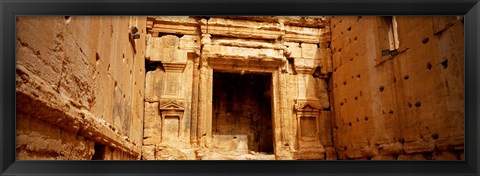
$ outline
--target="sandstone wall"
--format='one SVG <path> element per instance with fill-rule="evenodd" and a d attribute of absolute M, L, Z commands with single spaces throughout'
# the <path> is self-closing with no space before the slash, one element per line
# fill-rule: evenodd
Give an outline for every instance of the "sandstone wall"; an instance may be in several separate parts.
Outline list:
<path fill-rule="evenodd" d="M 146 23 L 146 17 L 90 17 L 62 16 L 60 17 L 17 17 L 17 39 L 16 43 L 17 61 L 16 65 L 17 137 L 17 159 L 74 159 L 78 160 L 101 159 L 140 159 L 143 133 L 141 129 L 143 125 L 143 108 L 145 67 L 144 62 Z M 140 39 L 130 39 L 131 25 L 137 26 Z"/>
<path fill-rule="evenodd" d="M 462 18 L 437 16 L 433 17 L 396 17 L 393 27 L 397 26 L 397 40 L 389 36 L 390 17 L 362 17 L 333 17 L 331 22 L 332 36 L 333 71 L 330 89 L 333 96 L 332 110 L 334 145 L 338 155 L 338 159 L 411 160 L 422 160 L 426 159 L 449 160 L 463 159 L 464 129 L 464 87 L 463 60 L 464 56 L 463 47 L 464 39 Z M 391 50 L 396 49 L 393 54 L 382 56 L 382 50 Z"/>
<path fill-rule="evenodd" d="M 17 110 L 17 159 L 73 159 L 77 160 L 142 159 L 146 160 L 243 159 L 313 159 L 436 160 L 463 159 L 464 130 L 463 17 L 258 17 L 246 16 L 224 17 L 79 17 L 17 17 L 17 42 L 16 92 Z M 214 78 L 219 72 L 236 76 L 218 79 Z M 132 34 L 132 26 L 137 26 L 139 38 Z M 269 127 L 272 133 L 259 138 L 257 132 L 270 133 Z M 263 76 L 268 78 L 256 80 L 248 76 L 259 78 Z M 264 155 L 254 151 L 268 151 Z M 247 79 L 238 82 L 238 76 Z M 254 121 L 267 125 L 255 125 Z"/>
<path fill-rule="evenodd" d="M 319 159 L 336 159 L 336 154 L 332 145 L 329 96 L 327 90 L 327 80 L 333 69 L 331 59 L 329 17 L 250 17 L 246 16 L 230 17 L 162 17 L 147 17 L 147 28 L 148 34 L 146 52 L 147 68 L 146 85 L 144 139 L 142 159 Z M 223 89 L 234 83 L 224 84 L 235 80 L 214 80 L 215 72 L 226 72 L 241 75 L 265 74 L 271 76 L 269 83 L 272 89 L 262 94 L 269 94 L 271 114 L 258 112 L 259 109 L 268 109 L 257 105 L 247 97 L 233 101 L 221 96 Z M 267 128 L 271 125 L 273 134 L 257 140 L 267 144 L 266 139 L 270 141 L 273 153 L 266 156 L 255 154 L 255 137 L 247 118 L 237 121 L 235 118 L 249 114 L 255 117 L 270 116 L 269 124 L 262 126 Z M 241 90 L 260 89 L 245 83 L 234 85 Z M 247 133 L 235 138 L 224 133 Z M 235 114 L 228 114 L 227 108 L 237 108 Z M 218 103 L 225 107 L 216 110 Z M 248 95 L 239 93 L 238 97 Z M 220 122 L 221 128 L 215 127 Z M 269 106 L 266 102 L 261 106 Z"/>

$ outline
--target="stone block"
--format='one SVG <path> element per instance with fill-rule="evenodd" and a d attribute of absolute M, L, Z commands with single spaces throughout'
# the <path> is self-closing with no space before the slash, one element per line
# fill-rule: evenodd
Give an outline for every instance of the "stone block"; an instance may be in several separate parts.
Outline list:
<path fill-rule="evenodd" d="M 389 143 L 387 144 L 381 144 L 379 147 L 379 148 L 381 155 L 397 155 L 403 153 L 403 145 L 400 143 Z"/>
<path fill-rule="evenodd" d="M 202 32 L 211 34 L 212 35 L 232 37 L 245 38 L 263 39 L 276 40 L 285 33 L 282 31 L 279 23 L 265 22 L 258 22 L 254 21 L 240 20 L 220 18 L 214 18 L 216 17 L 208 19 L 208 33 L 206 30 L 206 25 L 205 28 L 202 24 Z"/>
<path fill-rule="evenodd" d="M 231 59 L 250 60 L 248 59 L 255 60 L 259 60 L 263 59 L 268 60 L 268 59 L 272 60 L 280 60 L 284 59 L 283 52 L 283 50 L 269 49 L 244 48 L 244 47 L 225 46 L 219 45 L 212 45 L 211 50 L 206 57 L 211 58 L 220 58 Z"/>
<path fill-rule="evenodd" d="M 285 35 L 284 39 L 287 41 L 297 42 L 302 43 L 315 43 L 315 44 L 320 42 L 320 29 L 318 28 L 311 28 L 294 26 L 286 25 L 285 28 Z"/>
<path fill-rule="evenodd" d="M 334 148 L 332 147 L 325 147 L 326 160 L 337 160 L 337 154 Z"/>
<path fill-rule="evenodd" d="M 300 48 L 301 46 L 301 56 L 302 58 L 311 59 L 320 59 L 317 56 L 317 44 L 301 43 Z"/>
<path fill-rule="evenodd" d="M 405 142 L 403 147 L 405 152 L 405 153 L 409 154 L 411 153 L 428 152 L 432 152 L 435 148 L 435 143 L 432 141 L 415 141 L 411 142 Z"/>
<path fill-rule="evenodd" d="M 157 102 L 149 103 L 151 102 L 145 102 L 144 124 L 144 128 L 147 129 L 161 129 L 161 117 L 159 113 L 159 109 L 158 104 Z"/>
<path fill-rule="evenodd" d="M 318 56 L 320 60 L 321 74 L 326 75 L 333 72 L 332 52 L 330 48 L 319 48 L 317 51 L 317 56 Z"/>
<path fill-rule="evenodd" d="M 288 57 L 289 58 L 300 58 L 302 55 L 302 51 L 300 47 L 300 43 L 290 42 L 284 42 L 284 44 L 287 48 L 288 52 L 290 53 Z"/>
<path fill-rule="evenodd" d="M 94 142 L 84 138 L 85 137 L 79 137 L 74 133 L 64 131 L 54 125 L 32 117 L 19 113 L 17 114 L 16 143 L 16 159 L 19 160 L 90 160 L 94 153 Z"/>
<path fill-rule="evenodd" d="M 142 160 L 155 160 L 155 146 L 150 146 L 144 145 L 142 148 Z"/>
<path fill-rule="evenodd" d="M 195 50 L 201 49 L 200 48 L 200 37 L 195 35 L 185 35 L 181 37 L 179 42 L 178 49 L 185 50 L 187 50 L 191 52 Z"/>
<path fill-rule="evenodd" d="M 189 35 L 193 35 L 197 34 L 198 36 L 198 32 L 199 32 L 197 27 L 198 23 L 195 19 L 188 16 L 157 16 L 153 17 L 149 17 L 148 19 L 147 30 L 151 33 L 157 34 L 160 33 L 172 34 Z"/>
<path fill-rule="evenodd" d="M 415 153 L 411 154 L 403 154 L 398 156 L 397 159 L 398 160 L 425 160 L 427 159 L 423 153 Z"/>
<path fill-rule="evenodd" d="M 145 101 L 152 102 L 159 101 L 162 89 L 159 89 L 159 87 L 163 87 L 160 76 L 161 76 L 160 72 L 162 72 L 162 71 L 158 69 L 156 70 L 147 72 L 146 74 L 145 81 Z"/>

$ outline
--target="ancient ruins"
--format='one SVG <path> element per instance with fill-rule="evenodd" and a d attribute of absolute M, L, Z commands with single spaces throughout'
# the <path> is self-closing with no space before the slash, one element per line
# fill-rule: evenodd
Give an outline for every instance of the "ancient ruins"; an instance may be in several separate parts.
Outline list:
<path fill-rule="evenodd" d="M 59 16 L 55 17 L 17 17 L 16 64 L 16 156 L 18 160 L 464 160 L 464 30 L 463 17 L 451 16 L 311 16 L 299 17 L 277 16 L 176 16 L 102 17 Z"/>

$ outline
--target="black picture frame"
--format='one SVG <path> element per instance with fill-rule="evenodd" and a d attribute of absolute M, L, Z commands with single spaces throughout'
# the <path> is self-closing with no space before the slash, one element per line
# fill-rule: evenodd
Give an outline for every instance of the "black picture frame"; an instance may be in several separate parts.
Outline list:
<path fill-rule="evenodd" d="M 37 1 L 25 0 L 12 1 L 8 0 L 0 0 L 1 19 L 0 24 L 1 42 L 0 51 L 1 55 L 0 64 L 1 77 L 0 82 L 0 175 L 428 175 L 461 175 L 468 176 L 479 175 L 480 164 L 479 113 L 479 73 L 480 67 L 479 60 L 480 3 L 476 0 L 316 0 L 233 0 L 229 1 L 215 0 L 196 1 L 192 0 L 165 0 L 161 1 L 141 0 L 108 0 L 104 1 L 84 0 L 41 0 Z M 15 17 L 24 15 L 197 15 L 201 16 L 208 15 L 465 15 L 465 161 L 15 161 L 15 35 Z"/>

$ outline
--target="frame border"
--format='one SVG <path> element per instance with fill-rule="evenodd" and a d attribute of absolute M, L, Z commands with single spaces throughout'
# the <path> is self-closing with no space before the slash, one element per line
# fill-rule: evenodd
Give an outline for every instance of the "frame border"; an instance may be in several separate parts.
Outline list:
<path fill-rule="evenodd" d="M 480 81 L 479 72 L 480 65 L 478 61 L 480 57 L 479 46 L 480 18 L 480 5 L 479 0 L 334 0 L 279 0 L 275 1 L 267 0 L 235 0 L 227 2 L 219 0 L 206 0 L 202 1 L 186 0 L 164 0 L 160 1 L 146 0 L 108 0 L 102 1 L 82 0 L 42 0 L 38 1 L 24 0 L 0 0 L 0 9 L 1 13 L 0 28 L 1 41 L 0 48 L 0 142 L 0 175 L 145 175 L 243 175 L 247 174 L 258 175 L 414 175 L 479 175 L 480 163 L 479 117 L 480 107 L 478 103 L 480 99 L 478 85 Z M 280 15 L 286 15 L 465 15 L 465 161 L 300 161 L 15 161 L 15 21 L 15 17 L 21 15 L 117 15 L 268 15 Z"/>

